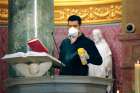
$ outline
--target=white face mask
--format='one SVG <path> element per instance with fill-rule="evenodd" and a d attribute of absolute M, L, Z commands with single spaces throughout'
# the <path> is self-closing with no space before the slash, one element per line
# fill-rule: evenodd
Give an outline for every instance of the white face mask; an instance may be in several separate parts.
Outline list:
<path fill-rule="evenodd" d="M 68 29 L 68 36 L 78 36 L 78 32 L 79 32 L 77 28 L 72 27 Z"/>

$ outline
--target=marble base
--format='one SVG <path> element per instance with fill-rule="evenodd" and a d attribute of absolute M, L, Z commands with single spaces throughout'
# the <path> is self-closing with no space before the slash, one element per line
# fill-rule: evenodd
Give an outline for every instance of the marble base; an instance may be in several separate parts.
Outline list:
<path fill-rule="evenodd" d="M 83 76 L 55 76 L 53 77 L 48 77 L 32 78 L 25 78 L 9 79 L 6 83 L 7 89 L 7 93 L 105 93 L 107 85 L 112 85 L 113 80 L 109 79 L 93 77 Z"/>

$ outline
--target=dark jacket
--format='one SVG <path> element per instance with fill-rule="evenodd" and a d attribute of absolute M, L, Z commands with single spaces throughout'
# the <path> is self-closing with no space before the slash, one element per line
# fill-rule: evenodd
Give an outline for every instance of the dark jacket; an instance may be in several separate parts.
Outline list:
<path fill-rule="evenodd" d="M 102 59 L 93 41 L 88 38 L 83 35 L 85 34 L 81 34 L 73 44 L 72 45 L 69 38 L 64 39 L 61 44 L 60 49 L 59 59 L 63 62 L 61 63 L 63 63 L 67 66 L 61 68 L 60 74 L 63 75 L 84 75 L 82 76 L 88 75 L 88 66 L 86 65 L 82 65 L 78 54 L 77 51 L 78 48 L 84 48 L 87 52 L 88 53 L 90 58 L 87 60 L 89 64 L 90 63 L 97 65 L 101 65 L 102 63 Z"/>

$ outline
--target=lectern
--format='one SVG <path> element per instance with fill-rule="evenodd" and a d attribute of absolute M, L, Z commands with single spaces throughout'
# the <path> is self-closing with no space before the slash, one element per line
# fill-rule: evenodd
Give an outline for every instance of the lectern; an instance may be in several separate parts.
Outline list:
<path fill-rule="evenodd" d="M 38 77 L 43 76 L 47 73 L 50 68 L 51 68 L 52 64 L 54 65 L 61 66 L 66 66 L 63 63 L 54 57 L 49 54 L 45 52 L 38 52 L 28 51 L 27 53 L 21 52 L 14 53 L 12 54 L 8 54 L 3 57 L 4 61 L 5 59 L 6 61 L 9 65 L 9 67 L 11 67 L 10 71 L 11 70 L 16 73 L 15 74 L 11 76 L 18 77 L 16 76 L 21 77 Z"/>
<path fill-rule="evenodd" d="M 32 76 L 28 75 L 30 76 L 26 76 L 10 78 L 5 82 L 7 92 L 5 93 L 105 93 L 108 85 L 112 85 L 113 80 L 112 79 L 102 78 L 95 77 L 83 76 L 54 76 L 56 75 L 50 76 Z M 5 59 L 10 62 L 7 63 L 11 65 L 16 64 L 23 63 L 27 61 L 32 59 L 32 61 L 36 62 L 37 59 L 39 61 L 38 59 L 45 61 L 46 60 L 55 61 L 54 64 L 56 64 L 58 66 L 64 66 L 64 64 L 62 64 L 57 60 L 51 56 L 44 57 L 46 56 L 38 57 L 29 56 L 27 57 L 22 57 L 23 59 L 21 60 L 18 56 L 16 61 L 15 57 L 13 60 Z M 35 58 L 36 60 L 34 60 Z"/>

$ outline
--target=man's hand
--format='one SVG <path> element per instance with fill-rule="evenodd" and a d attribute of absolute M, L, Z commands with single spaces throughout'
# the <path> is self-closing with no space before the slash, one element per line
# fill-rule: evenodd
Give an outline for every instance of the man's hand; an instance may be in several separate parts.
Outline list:
<path fill-rule="evenodd" d="M 84 48 L 78 48 L 77 52 L 78 50 L 78 55 L 81 56 L 83 56 L 87 59 L 89 59 L 89 56 L 87 52 Z"/>
<path fill-rule="evenodd" d="M 82 65 L 87 65 L 87 59 L 89 59 L 89 56 L 87 52 L 84 48 L 80 48 L 76 51 L 78 51 L 78 56 L 79 54 Z"/>

